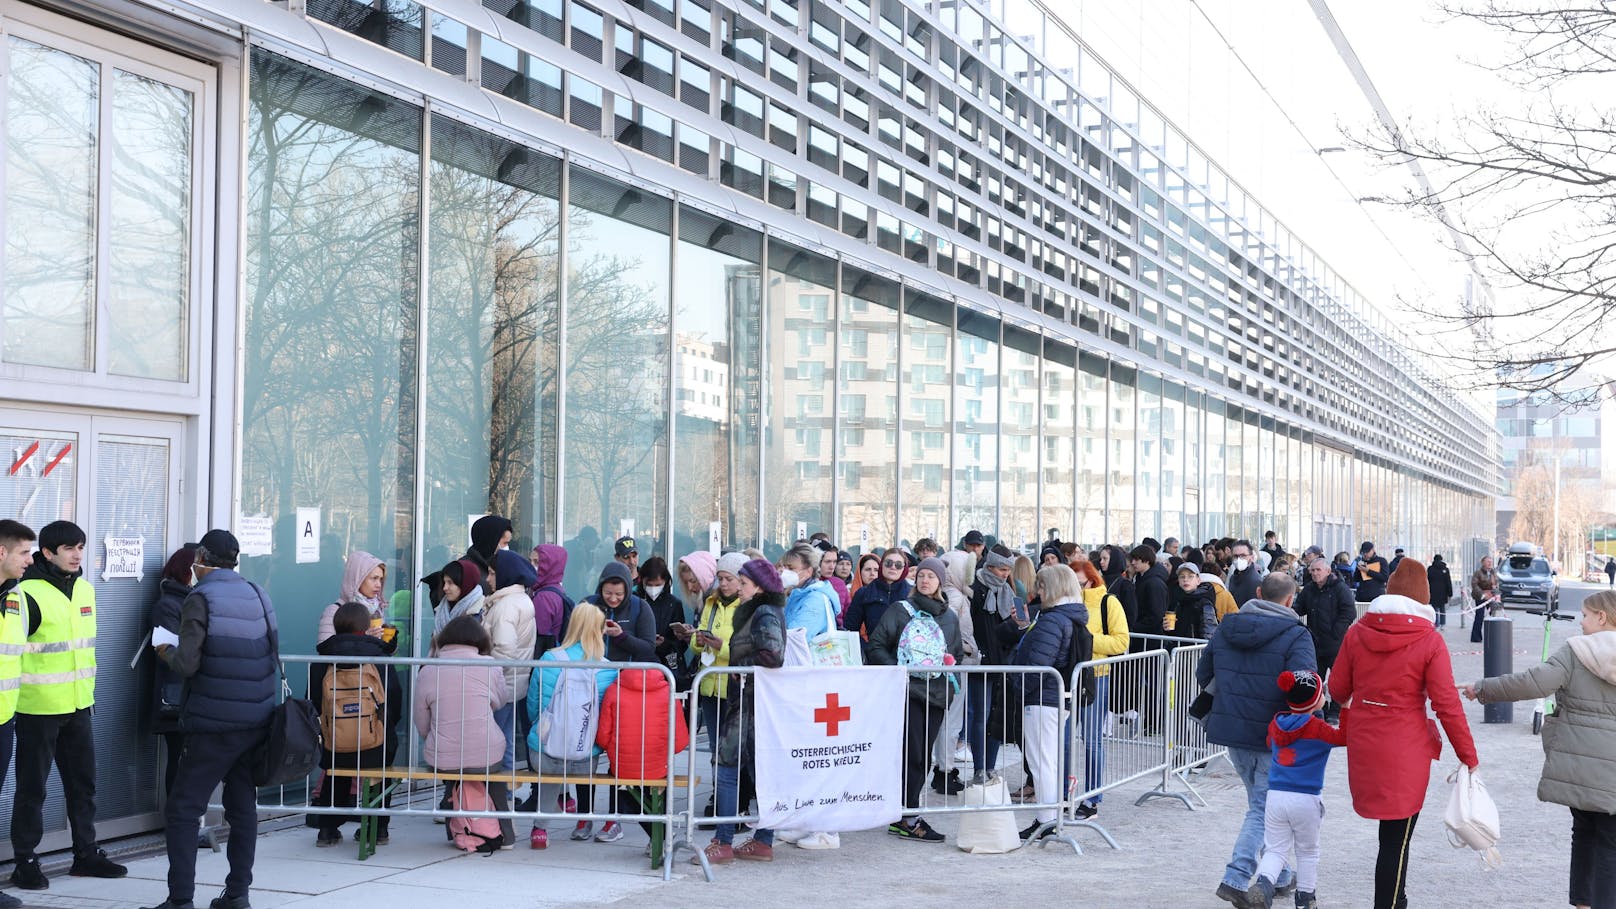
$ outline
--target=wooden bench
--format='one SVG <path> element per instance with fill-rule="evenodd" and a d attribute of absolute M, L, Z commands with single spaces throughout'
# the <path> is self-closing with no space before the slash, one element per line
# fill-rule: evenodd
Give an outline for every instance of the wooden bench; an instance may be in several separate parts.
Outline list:
<path fill-rule="evenodd" d="M 388 767 L 381 768 L 338 767 L 323 771 L 327 776 L 360 780 L 360 807 L 368 812 L 380 808 L 388 797 L 401 783 L 413 781 L 452 782 L 471 780 L 487 783 L 500 782 L 512 786 L 523 784 L 589 785 L 647 789 L 646 817 L 654 817 L 663 810 L 668 787 L 687 787 L 693 779 L 683 774 L 661 779 L 633 779 L 606 775 L 576 776 L 549 774 L 528 770 L 512 770 L 493 773 L 457 770 L 439 770 L 428 767 Z M 377 815 L 366 813 L 359 818 L 359 860 L 366 860 L 376 852 Z M 659 866 L 662 851 L 663 824 L 653 822 L 651 849 L 652 869 Z"/>

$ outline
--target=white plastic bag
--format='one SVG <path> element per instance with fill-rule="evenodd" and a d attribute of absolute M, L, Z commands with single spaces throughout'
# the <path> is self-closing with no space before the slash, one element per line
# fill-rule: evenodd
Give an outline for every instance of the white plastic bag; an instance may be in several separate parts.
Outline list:
<path fill-rule="evenodd" d="M 1007 810 L 969 812 L 961 815 L 955 843 L 961 850 L 975 854 L 998 854 L 1013 851 L 1022 845 L 1013 812 L 1009 809 L 1011 805 L 1007 785 L 1002 777 L 994 777 L 984 784 L 966 786 L 961 795 L 962 803 L 967 806 L 1002 806 Z"/>
<path fill-rule="evenodd" d="M 1444 822 L 1450 843 L 1457 848 L 1470 848 L 1480 852 L 1487 869 L 1495 869 L 1501 865 L 1502 859 L 1496 845 L 1501 838 L 1499 813 L 1495 804 L 1478 774 L 1466 766 L 1462 765 L 1447 777 L 1452 787 L 1444 815 Z"/>

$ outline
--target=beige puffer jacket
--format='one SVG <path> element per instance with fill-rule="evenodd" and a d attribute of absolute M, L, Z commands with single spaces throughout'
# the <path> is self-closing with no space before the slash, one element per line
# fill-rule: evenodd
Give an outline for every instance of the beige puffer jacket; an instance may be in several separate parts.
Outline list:
<path fill-rule="evenodd" d="M 536 639 L 536 625 L 533 601 L 520 585 L 512 585 L 497 590 L 482 600 L 482 624 L 492 640 L 492 656 L 498 660 L 532 660 Z M 524 700 L 528 689 L 531 670 L 525 668 L 509 667 L 505 671 L 513 702 Z"/>
<path fill-rule="evenodd" d="M 1546 758 L 1537 794 L 1540 800 L 1605 814 L 1616 813 L 1616 631 L 1605 631 L 1573 638 L 1545 662 L 1524 672 L 1480 681 L 1474 684 L 1481 702 L 1531 700 L 1555 693 L 1556 712 L 1545 720 L 1541 735 Z"/>

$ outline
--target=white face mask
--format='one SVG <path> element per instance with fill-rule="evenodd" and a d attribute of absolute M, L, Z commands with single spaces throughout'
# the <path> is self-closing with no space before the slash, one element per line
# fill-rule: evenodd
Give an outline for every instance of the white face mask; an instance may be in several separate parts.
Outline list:
<path fill-rule="evenodd" d="M 666 589 L 666 585 L 646 585 L 644 588 L 645 592 L 650 599 L 654 600 L 660 597 L 664 590 Z"/>
<path fill-rule="evenodd" d="M 782 588 L 784 590 L 791 590 L 798 586 L 800 579 L 797 573 L 794 570 L 786 569 L 779 572 Z"/>
<path fill-rule="evenodd" d="M 1236 571 L 1245 571 L 1250 565 L 1249 560 L 1242 558 L 1236 558 L 1233 563 L 1233 566 Z"/>

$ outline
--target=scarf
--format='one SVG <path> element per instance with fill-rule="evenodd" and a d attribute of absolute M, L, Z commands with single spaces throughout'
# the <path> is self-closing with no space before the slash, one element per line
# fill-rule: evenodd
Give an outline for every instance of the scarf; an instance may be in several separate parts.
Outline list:
<path fill-rule="evenodd" d="M 383 564 L 382 560 L 371 554 L 361 551 L 354 551 L 348 556 L 341 585 L 341 599 L 337 602 L 342 603 L 354 602 L 363 604 L 369 608 L 373 616 L 383 614 L 384 604 L 380 598 L 365 597 L 359 594 L 359 586 L 375 567 Z"/>
<path fill-rule="evenodd" d="M 474 585 L 464 594 L 460 600 L 452 605 L 445 603 L 435 610 L 434 635 L 441 631 L 451 621 L 476 609 L 480 611 L 483 594 L 480 585 Z"/>
<path fill-rule="evenodd" d="M 991 614 L 995 614 L 1002 619 L 1008 619 L 1015 611 L 1013 590 L 1007 580 L 1001 578 L 986 568 L 976 571 L 976 580 L 984 584 L 987 589 L 987 597 L 984 603 L 984 610 Z"/>

